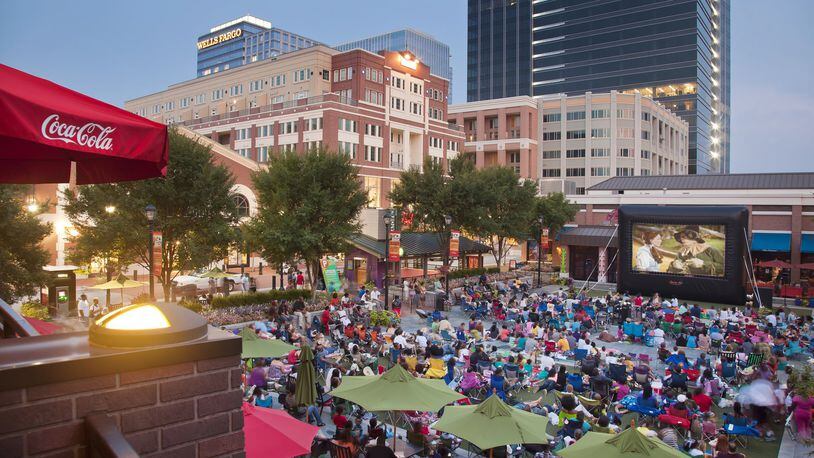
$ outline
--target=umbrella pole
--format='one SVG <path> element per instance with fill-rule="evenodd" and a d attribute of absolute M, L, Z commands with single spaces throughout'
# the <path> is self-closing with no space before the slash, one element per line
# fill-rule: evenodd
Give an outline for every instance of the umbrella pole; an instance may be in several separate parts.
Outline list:
<path fill-rule="evenodd" d="M 395 421 L 393 417 L 392 411 L 389 411 L 388 414 L 390 418 L 390 421 L 393 427 L 393 451 L 395 454 L 397 444 L 396 439 L 397 441 L 397 434 Z"/>

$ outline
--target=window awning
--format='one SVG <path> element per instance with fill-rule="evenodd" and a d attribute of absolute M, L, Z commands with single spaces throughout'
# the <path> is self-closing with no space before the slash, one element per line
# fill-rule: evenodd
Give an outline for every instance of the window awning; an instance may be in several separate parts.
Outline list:
<path fill-rule="evenodd" d="M 770 233 L 754 232 L 752 236 L 751 251 L 758 251 L 783 252 L 790 252 L 791 244 L 791 233 Z"/>
<path fill-rule="evenodd" d="M 814 234 L 802 234 L 801 241 L 801 245 L 800 249 L 801 253 L 814 253 Z"/>

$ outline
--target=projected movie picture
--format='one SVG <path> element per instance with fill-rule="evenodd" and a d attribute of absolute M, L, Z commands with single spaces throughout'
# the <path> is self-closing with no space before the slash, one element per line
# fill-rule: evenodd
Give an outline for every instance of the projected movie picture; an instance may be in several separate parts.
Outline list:
<path fill-rule="evenodd" d="M 632 271 L 642 272 L 714 277 L 723 277 L 725 273 L 725 225 L 685 225 L 663 224 L 637 224 L 632 226 Z"/>

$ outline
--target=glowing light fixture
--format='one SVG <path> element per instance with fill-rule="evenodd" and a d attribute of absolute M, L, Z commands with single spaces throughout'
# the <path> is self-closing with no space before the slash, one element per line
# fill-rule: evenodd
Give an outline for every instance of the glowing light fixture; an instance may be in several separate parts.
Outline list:
<path fill-rule="evenodd" d="M 109 314 L 99 320 L 96 324 L 107 329 L 116 330 L 140 330 L 168 328 L 170 324 L 165 315 L 154 305 L 143 304 L 141 305 L 132 306 L 118 314 Z"/>
<path fill-rule="evenodd" d="M 26 206 L 26 210 L 31 213 L 35 213 L 39 211 L 39 206 L 37 202 L 33 200 L 31 200 Z"/>
<path fill-rule="evenodd" d="M 720 141 L 719 138 L 715 137 L 712 137 L 711 140 L 713 145 L 715 145 L 719 144 Z"/>
<path fill-rule="evenodd" d="M 415 58 L 412 54 L 408 52 L 404 52 L 399 55 L 401 65 L 410 69 L 416 70 L 419 62 L 419 60 Z"/>
<path fill-rule="evenodd" d="M 111 214 L 115 212 L 116 211 L 116 207 L 112 205 L 108 205 L 105 207 L 105 211 L 109 214 Z"/>
<path fill-rule="evenodd" d="M 721 155 L 717 152 L 711 152 L 711 157 L 715 159 L 718 159 L 720 156 Z"/>
<path fill-rule="evenodd" d="M 719 130 L 719 124 L 715 122 L 712 122 L 711 124 L 712 128 L 717 130 L 718 128 Z"/>
<path fill-rule="evenodd" d="M 132 348 L 173 344 L 192 341 L 206 336 L 208 329 L 207 321 L 201 316 L 185 308 L 172 304 L 163 305 L 143 304 L 134 304 L 111 312 L 92 323 L 89 330 L 89 339 L 92 344 L 99 347 Z"/>

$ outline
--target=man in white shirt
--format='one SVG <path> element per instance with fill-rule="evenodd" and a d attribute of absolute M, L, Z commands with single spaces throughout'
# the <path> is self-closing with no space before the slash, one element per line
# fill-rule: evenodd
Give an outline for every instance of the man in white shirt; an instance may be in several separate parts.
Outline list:
<path fill-rule="evenodd" d="M 555 364 L 555 363 L 554 359 L 550 356 L 550 352 L 546 351 L 541 357 L 540 355 L 540 364 L 542 368 L 546 370 L 550 370 Z"/>
<path fill-rule="evenodd" d="M 773 312 L 771 313 L 765 317 L 767 322 L 768 322 L 774 327 L 778 326 L 777 325 L 777 319 Z"/>
<path fill-rule="evenodd" d="M 426 336 L 424 336 L 422 331 L 418 330 L 416 335 L 415 340 L 416 343 L 419 348 L 423 350 L 426 349 L 428 342 Z"/>
<path fill-rule="evenodd" d="M 722 321 L 728 321 L 729 317 L 729 311 L 726 309 L 722 309 L 720 312 L 719 316 Z"/>
<path fill-rule="evenodd" d="M 89 317 L 89 311 L 90 305 L 85 294 L 82 294 L 77 304 L 77 309 L 79 317 L 84 319 Z"/>
<path fill-rule="evenodd" d="M 374 288 L 374 289 L 371 290 L 369 294 L 370 296 L 370 300 L 376 302 L 374 301 L 378 301 L 381 294 L 379 290 Z"/>
<path fill-rule="evenodd" d="M 409 347 L 409 345 L 406 338 L 405 338 L 403 334 L 399 334 L 395 336 L 393 340 L 394 344 L 398 344 L 402 347 L 400 348 L 405 348 Z"/>

